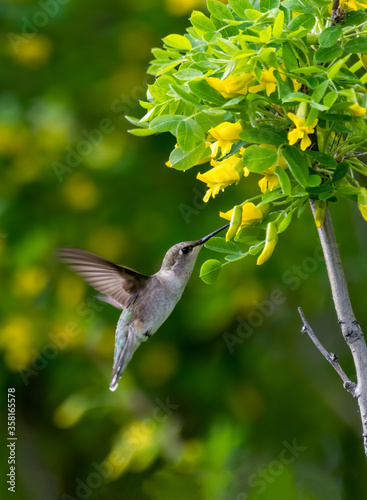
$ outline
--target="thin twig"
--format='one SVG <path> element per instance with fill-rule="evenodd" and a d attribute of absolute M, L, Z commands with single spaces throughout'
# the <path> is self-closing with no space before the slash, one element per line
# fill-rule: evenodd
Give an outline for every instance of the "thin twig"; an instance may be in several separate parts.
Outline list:
<path fill-rule="evenodd" d="M 343 370 L 338 362 L 338 356 L 333 353 L 329 353 L 323 346 L 319 340 L 311 327 L 308 322 L 305 316 L 301 307 L 299 307 L 298 311 L 302 319 L 303 325 L 301 332 L 303 333 L 307 333 L 312 341 L 321 353 L 325 358 L 333 367 L 339 375 L 343 382 L 343 385 L 346 390 L 351 393 L 353 397 L 356 397 L 356 391 L 357 385 L 350 380 Z"/>

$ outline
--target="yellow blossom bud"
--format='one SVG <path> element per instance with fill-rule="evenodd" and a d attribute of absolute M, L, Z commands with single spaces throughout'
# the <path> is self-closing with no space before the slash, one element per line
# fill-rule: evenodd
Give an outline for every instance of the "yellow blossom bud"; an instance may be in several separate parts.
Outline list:
<path fill-rule="evenodd" d="M 315 222 L 317 227 L 320 228 L 323 226 L 325 214 L 326 206 L 326 202 L 321 200 L 316 200 L 315 205 Z"/>
<path fill-rule="evenodd" d="M 352 112 L 352 113 L 355 117 L 359 117 L 364 115 L 367 111 L 364 107 L 360 106 L 357 102 L 347 108 Z"/>
<path fill-rule="evenodd" d="M 241 228 L 247 227 L 256 222 L 263 219 L 263 215 L 260 209 L 251 202 L 245 202 L 241 207 L 242 211 Z M 232 220 L 233 213 L 233 209 L 225 213 L 219 212 L 221 217 L 227 220 Z"/>
<path fill-rule="evenodd" d="M 226 234 L 226 241 L 228 241 L 234 237 L 237 233 L 241 227 L 242 219 L 242 205 L 238 205 L 233 208 L 232 215 L 229 228 Z"/>
<path fill-rule="evenodd" d="M 240 139 L 239 134 L 242 130 L 241 124 L 239 121 L 235 123 L 228 122 L 224 122 L 215 127 L 210 129 L 208 133 L 218 141 L 218 145 L 221 149 L 223 155 L 227 155 L 230 151 L 233 143 Z"/>
<path fill-rule="evenodd" d="M 271 206 L 271 203 L 265 202 L 263 202 L 256 206 L 261 210 L 264 219 L 267 214 L 268 214 Z"/>
<path fill-rule="evenodd" d="M 270 222 L 267 227 L 265 245 L 263 250 L 257 260 L 257 265 L 261 265 L 267 261 L 271 256 L 277 243 L 277 224 L 274 222 Z"/>
<path fill-rule="evenodd" d="M 367 190 L 364 188 L 360 188 L 358 196 L 358 201 L 359 209 L 364 219 L 367 221 Z"/>

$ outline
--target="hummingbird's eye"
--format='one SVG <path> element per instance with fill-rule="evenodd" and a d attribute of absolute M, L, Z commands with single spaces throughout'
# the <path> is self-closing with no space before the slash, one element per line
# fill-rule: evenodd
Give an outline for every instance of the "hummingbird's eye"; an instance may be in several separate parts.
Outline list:
<path fill-rule="evenodd" d="M 184 254 L 188 254 L 191 250 L 193 248 L 189 247 L 184 247 L 181 249 L 181 253 Z"/>

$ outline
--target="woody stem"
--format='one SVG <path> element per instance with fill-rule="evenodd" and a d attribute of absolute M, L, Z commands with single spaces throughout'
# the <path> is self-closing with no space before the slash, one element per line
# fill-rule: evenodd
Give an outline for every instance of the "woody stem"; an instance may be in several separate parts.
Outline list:
<path fill-rule="evenodd" d="M 342 334 L 350 349 L 353 357 L 356 372 L 357 384 L 353 392 L 358 402 L 362 423 L 362 431 L 364 443 L 364 449 L 367 457 L 367 348 L 363 332 L 354 314 L 349 296 L 347 284 L 344 273 L 333 227 L 328 207 L 326 207 L 324 223 L 321 228 L 317 228 L 323 251 L 332 293 L 334 304 Z M 314 218 L 316 214 L 315 203 L 312 199 L 310 202 Z"/>

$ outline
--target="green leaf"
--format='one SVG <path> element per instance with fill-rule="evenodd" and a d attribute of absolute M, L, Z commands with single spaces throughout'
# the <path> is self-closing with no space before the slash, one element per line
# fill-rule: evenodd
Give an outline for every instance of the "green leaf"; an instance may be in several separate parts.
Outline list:
<path fill-rule="evenodd" d="M 264 230 L 258 228 L 250 227 L 246 227 L 242 229 L 237 234 L 235 238 L 235 240 L 245 244 L 248 245 L 256 245 L 264 241 Z"/>
<path fill-rule="evenodd" d="M 283 51 L 282 49 L 284 65 L 288 71 L 291 71 L 295 69 L 298 68 L 298 62 L 292 46 L 289 42 L 284 42 L 283 45 Z"/>
<path fill-rule="evenodd" d="M 330 26 L 322 31 L 319 37 L 319 42 L 322 47 L 327 47 L 325 48 L 331 47 L 335 45 L 342 34 L 342 30 L 340 26 Z"/>
<path fill-rule="evenodd" d="M 278 234 L 279 234 L 283 232 L 287 229 L 291 222 L 293 213 L 291 212 L 287 212 L 284 217 L 283 216 L 277 224 L 277 230 Z"/>
<path fill-rule="evenodd" d="M 221 93 L 209 85 L 209 84 L 206 80 L 202 80 L 196 81 L 190 81 L 189 86 L 194 95 L 198 97 L 200 100 L 207 101 L 216 105 L 221 106 L 223 105 L 228 101 L 220 94 Z"/>
<path fill-rule="evenodd" d="M 316 174 L 313 174 L 309 176 L 308 182 L 308 186 L 312 187 L 316 187 L 320 185 L 322 180 L 321 176 Z"/>
<path fill-rule="evenodd" d="M 293 19 L 288 26 L 291 32 L 297 30 L 302 27 L 309 31 L 314 27 L 316 20 L 316 19 L 313 15 L 307 14 L 301 14 Z"/>
<path fill-rule="evenodd" d="M 336 44 L 331 47 L 322 47 L 317 50 L 315 54 L 315 60 L 318 62 L 326 63 L 331 61 L 342 56 L 343 54 L 343 49 L 337 44 Z"/>
<path fill-rule="evenodd" d="M 275 169 L 275 174 L 278 176 L 280 184 L 282 190 L 285 195 L 289 195 L 291 191 L 291 183 L 289 177 L 285 171 L 278 165 L 277 165 Z"/>
<path fill-rule="evenodd" d="M 333 168 L 337 166 L 337 161 L 331 156 L 325 153 L 324 153 L 316 151 L 307 150 L 307 149 L 303 152 L 307 155 L 311 157 L 319 163 L 326 166 Z"/>
<path fill-rule="evenodd" d="M 345 161 L 337 165 L 337 167 L 335 170 L 332 181 L 335 182 L 336 182 L 340 180 L 345 177 L 346 173 L 347 174 L 350 167 L 349 163 Z"/>
<path fill-rule="evenodd" d="M 346 19 L 344 23 L 344 26 L 353 26 L 358 25 L 366 21 L 367 19 L 367 14 L 366 12 L 362 10 L 358 10 L 358 11 L 348 13 Z"/>
<path fill-rule="evenodd" d="M 303 74 L 307 75 L 308 74 L 321 73 L 325 73 L 326 71 L 326 69 L 322 67 L 318 66 L 307 66 L 309 67 L 296 68 L 291 71 L 294 73 L 299 74 Z"/>
<path fill-rule="evenodd" d="M 243 19 L 247 19 L 247 17 L 245 14 L 245 10 L 248 9 L 252 9 L 252 7 L 251 3 L 247 0 L 229 0 L 229 4 L 233 10 L 239 17 Z"/>
<path fill-rule="evenodd" d="M 335 190 L 332 190 L 324 192 L 319 195 L 319 199 L 323 201 L 326 201 L 334 196 L 335 192 Z"/>
<path fill-rule="evenodd" d="M 187 68 L 189 69 L 184 69 L 175 73 L 175 77 L 181 80 L 185 81 L 189 81 L 196 78 L 201 78 L 203 77 L 203 73 L 199 70 L 193 69 Z"/>
<path fill-rule="evenodd" d="M 307 162 L 304 155 L 297 147 L 287 145 L 282 151 L 282 155 L 284 159 L 285 159 L 294 178 L 298 181 L 300 185 L 306 188 L 309 174 Z"/>
<path fill-rule="evenodd" d="M 276 163 L 278 158 L 277 152 L 271 149 L 263 148 L 255 145 L 247 148 L 246 149 L 243 155 L 243 160 L 246 167 L 252 172 L 260 173 L 266 170 Z"/>
<path fill-rule="evenodd" d="M 279 8 L 280 4 L 280 0 L 260 0 L 260 11 L 265 13 L 272 9 Z"/>
<path fill-rule="evenodd" d="M 202 109 L 203 107 L 200 103 L 195 97 L 195 96 L 188 92 L 184 90 L 181 86 L 175 85 L 170 85 L 171 89 L 182 99 L 187 102 L 194 105 L 196 107 Z"/>
<path fill-rule="evenodd" d="M 198 142 L 204 138 L 204 133 L 200 126 L 192 119 L 187 119 L 185 120 L 181 120 L 177 127 L 177 140 L 180 147 L 183 151 L 189 151 L 193 149 Z"/>
<path fill-rule="evenodd" d="M 311 6 L 307 5 L 307 4 L 302 2 L 299 0 L 286 0 L 282 2 L 282 6 L 289 10 L 294 11 L 300 13 L 309 13 L 313 15 L 314 11 Z"/>
<path fill-rule="evenodd" d="M 267 126 L 257 128 L 251 128 L 253 127 L 242 130 L 239 135 L 241 139 L 249 143 L 254 143 L 272 145 L 277 146 L 277 147 L 287 142 L 287 140 L 275 130 L 268 126 Z"/>
<path fill-rule="evenodd" d="M 218 278 L 221 271 L 222 266 L 221 262 L 215 259 L 209 259 L 203 264 L 200 270 L 200 277 L 204 283 L 209 284 L 213 284 L 217 279 Z"/>
<path fill-rule="evenodd" d="M 128 130 L 129 133 L 135 136 L 142 137 L 148 136 L 158 133 L 156 132 L 158 131 L 147 128 L 135 128 L 137 129 L 132 129 Z"/>
<path fill-rule="evenodd" d="M 164 43 L 169 46 L 179 50 L 191 50 L 192 47 L 191 43 L 185 36 L 176 34 L 172 34 L 163 38 Z"/>
<path fill-rule="evenodd" d="M 228 254 L 232 254 L 236 255 L 241 254 L 242 256 L 242 253 L 240 249 L 236 244 L 231 241 L 226 242 L 225 238 L 217 237 L 212 237 L 204 246 L 210 250 L 222 253 Z"/>
<path fill-rule="evenodd" d="M 150 127 L 157 132 L 167 132 L 176 130 L 179 123 L 187 117 L 180 115 L 162 115 L 153 119 L 150 123 Z"/>
<path fill-rule="evenodd" d="M 215 127 L 224 121 L 223 119 L 223 115 L 221 114 L 211 114 L 208 109 L 208 112 L 204 111 L 202 111 L 195 116 L 196 121 L 206 133 L 211 128 Z"/>
<path fill-rule="evenodd" d="M 207 0 L 207 7 L 210 13 L 216 18 L 223 21 L 224 20 L 229 20 L 233 19 L 233 17 L 231 13 L 227 7 L 224 4 L 217 0 Z"/>
<path fill-rule="evenodd" d="M 190 18 L 191 24 L 197 29 L 206 33 L 209 32 L 215 32 L 216 28 L 213 22 L 206 16 L 201 12 L 197 11 L 193 11 L 193 12 Z"/>
<path fill-rule="evenodd" d="M 320 119 L 325 120 L 339 122 L 348 122 L 353 120 L 353 116 L 352 118 L 350 115 L 346 115 L 334 113 L 324 113 L 320 114 Z"/>
<path fill-rule="evenodd" d="M 330 92 L 326 94 L 323 100 L 323 103 L 328 109 L 331 108 L 337 99 L 338 97 L 338 93 L 336 92 Z"/>
<path fill-rule="evenodd" d="M 184 171 L 192 167 L 199 161 L 206 156 L 210 154 L 211 150 L 205 146 L 203 142 L 190 151 L 184 151 L 179 147 L 176 148 L 171 152 L 169 160 L 170 160 L 171 166 L 177 170 L 182 170 Z"/>
<path fill-rule="evenodd" d="M 344 48 L 347 52 L 352 53 L 367 53 L 367 37 L 365 36 L 360 36 L 358 37 L 353 39 L 347 42 L 344 46 Z"/>
<path fill-rule="evenodd" d="M 329 85 L 329 81 L 325 81 L 316 87 L 311 96 L 312 100 L 316 102 L 317 103 L 319 103 L 323 97 Z"/>

